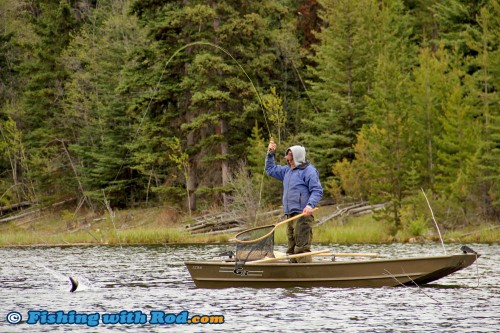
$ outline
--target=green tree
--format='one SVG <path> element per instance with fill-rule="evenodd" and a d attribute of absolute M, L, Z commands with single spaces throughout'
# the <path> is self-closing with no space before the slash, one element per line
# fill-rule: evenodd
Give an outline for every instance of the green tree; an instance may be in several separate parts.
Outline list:
<path fill-rule="evenodd" d="M 325 175 L 329 164 L 345 157 L 352 159 L 354 155 L 353 148 L 357 133 L 364 122 L 365 96 L 370 88 L 373 80 L 372 73 L 376 59 L 372 55 L 377 53 L 375 38 L 374 34 L 377 14 L 380 12 L 375 1 L 368 0 L 362 1 L 334 1 L 325 0 L 319 2 L 323 9 L 319 11 L 320 17 L 327 25 L 317 36 L 321 43 L 313 47 L 315 51 L 314 60 L 318 65 L 310 68 L 317 80 L 310 82 L 312 86 L 311 95 L 320 112 L 311 115 L 309 119 L 304 121 L 308 134 L 305 140 L 307 146 L 314 152 L 323 154 L 324 158 L 316 163 L 322 175 Z"/>
<path fill-rule="evenodd" d="M 437 192 L 443 194 L 448 198 L 453 197 L 454 200 L 463 201 L 467 198 L 470 183 L 474 181 L 470 176 L 471 161 L 472 161 L 479 143 L 479 129 L 475 120 L 476 114 L 472 110 L 472 106 L 468 104 L 464 96 L 464 89 L 462 85 L 458 71 L 455 69 L 446 74 L 447 80 L 450 84 L 450 90 L 446 100 L 443 105 L 443 114 L 438 117 L 442 131 L 436 139 L 436 176 L 435 187 Z"/>
<path fill-rule="evenodd" d="M 400 211 L 402 200 L 407 191 L 407 170 L 411 160 L 409 142 L 411 105 L 408 104 L 409 97 L 410 69 L 413 62 L 412 49 L 409 42 L 410 31 L 402 13 L 402 4 L 396 1 L 383 6 L 378 17 L 378 22 L 376 26 L 379 38 L 375 43 L 384 47 L 375 47 L 377 57 L 370 92 L 364 95 L 366 106 L 364 110 L 366 121 L 357 136 L 358 142 L 353 146 L 356 156 L 350 166 L 364 180 L 362 185 L 352 181 L 352 172 L 348 172 L 346 162 L 338 162 L 333 169 L 340 178 L 340 186 L 346 186 L 345 193 L 353 193 L 356 197 L 367 198 L 375 202 L 390 202 L 386 217 L 394 223 L 394 230 L 400 229 L 401 221 Z"/>
<path fill-rule="evenodd" d="M 314 60 L 318 65 L 311 69 L 316 78 L 311 82 L 312 88 L 311 94 L 320 111 L 312 115 L 310 120 L 306 122 L 307 136 L 305 141 L 312 148 L 314 157 L 324 156 L 317 161 L 320 172 L 324 175 L 330 175 L 330 165 L 345 158 L 352 161 L 355 153 L 353 148 L 357 135 L 363 124 L 370 121 L 366 114 L 366 96 L 370 96 L 375 80 L 374 76 L 378 55 L 386 49 L 405 48 L 397 51 L 405 56 L 397 61 L 407 66 L 412 63 L 407 51 L 409 30 L 401 1 L 378 1 L 364 0 L 355 2 L 349 1 L 320 1 L 323 8 L 320 12 L 322 20 L 328 25 L 318 35 L 320 43 L 315 49 Z M 404 44 L 398 40 L 405 40 Z"/>
<path fill-rule="evenodd" d="M 413 131 L 411 140 L 414 156 L 419 162 L 421 168 L 420 172 L 423 177 L 424 187 L 433 187 L 435 181 L 436 155 L 437 149 L 436 144 L 436 140 L 442 132 L 442 126 L 439 119 L 444 113 L 443 109 L 449 94 L 451 90 L 449 78 L 446 74 L 449 68 L 449 61 L 447 53 L 441 48 L 437 54 L 433 53 L 428 47 L 421 50 L 419 57 L 419 66 L 413 71 L 414 80 L 410 88 L 412 107 L 412 127 Z"/>
<path fill-rule="evenodd" d="M 30 44 L 23 45 L 24 58 L 17 68 L 24 81 L 21 99 L 21 111 L 18 126 L 25 136 L 24 141 L 26 145 L 28 158 L 37 189 L 46 194 L 45 198 L 72 197 L 75 186 L 73 171 L 67 158 L 66 146 L 60 142 L 65 142 L 69 134 L 64 131 L 62 105 L 65 96 L 64 85 L 68 75 L 60 56 L 70 40 L 71 34 L 76 32 L 86 13 L 79 11 L 81 15 L 77 17 L 76 10 L 80 3 L 73 3 L 67 0 L 59 1 L 39 1 L 32 4 L 32 14 L 29 24 L 35 35 Z"/>
<path fill-rule="evenodd" d="M 69 1 L 63 0 L 56 3 L 52 1 L 39 1 L 39 14 L 32 19 L 34 31 L 40 38 L 37 44 L 33 45 L 32 59 L 23 63 L 20 68 L 22 74 L 29 79 L 25 87 L 23 100 L 25 111 L 23 127 L 29 129 L 27 138 L 31 147 L 43 147 L 53 140 L 59 127 L 58 117 L 61 113 L 64 92 L 63 88 L 65 80 L 68 76 L 63 64 L 59 57 L 70 40 L 70 33 L 75 31 L 77 23 Z"/>
<path fill-rule="evenodd" d="M 393 57 L 398 56 L 382 53 L 379 57 L 379 63 L 375 74 L 376 78 L 373 94 L 369 101 L 368 110 L 372 124 L 364 126 L 361 131 L 367 141 L 366 154 L 368 159 L 360 162 L 368 162 L 367 167 L 371 179 L 370 192 L 370 200 L 377 202 L 390 202 L 387 218 L 394 223 L 395 230 L 400 228 L 401 221 L 400 212 L 402 200 L 407 191 L 406 178 L 410 160 L 408 143 L 409 117 L 410 109 L 407 103 L 408 97 L 408 73 L 404 71 Z"/>
<path fill-rule="evenodd" d="M 149 150 L 143 150 L 142 140 L 137 129 L 130 120 L 139 120 L 142 115 L 126 111 L 135 96 L 131 94 L 120 93 L 119 87 L 125 79 L 124 68 L 135 64 L 129 59 L 135 50 L 145 44 L 145 34 L 139 27 L 135 18 L 129 15 L 130 1 L 114 0 L 100 1 L 99 6 L 89 14 L 88 20 L 73 38 L 61 57 L 69 74 L 65 86 L 65 96 L 62 116 L 64 120 L 65 131 L 72 134 L 66 140 L 77 167 L 74 175 L 81 183 L 79 196 L 83 199 L 88 196 L 104 201 L 102 189 L 106 190 L 105 196 L 113 206 L 133 203 L 149 197 L 152 179 L 158 181 L 155 167 L 164 162 L 165 158 L 145 156 Z"/>
<path fill-rule="evenodd" d="M 10 103 L 18 103 L 20 97 L 19 93 L 22 89 L 24 81 L 19 72 L 19 65 L 24 58 L 29 56 L 26 52 L 26 48 L 37 40 L 35 35 L 29 22 L 34 13 L 29 9 L 30 7 L 25 0 L 2 0 L 0 3 L 0 106 Z M 0 114 L 0 118 L 5 120 L 8 116 L 6 110 Z"/>
<path fill-rule="evenodd" d="M 489 0 L 480 11 L 478 18 L 478 25 L 470 28 L 466 34 L 467 45 L 478 55 L 468 58 L 469 67 L 476 68 L 466 85 L 471 92 L 472 106 L 478 111 L 476 116 L 480 121 L 480 141 L 471 170 L 471 175 L 475 180 L 472 184 L 470 191 L 479 208 L 481 215 L 485 218 L 499 219 L 500 211 L 500 109 L 499 97 L 500 81 L 499 77 L 500 71 L 500 5 L 498 0 Z"/>
<path fill-rule="evenodd" d="M 251 136 L 248 139 L 248 152 L 246 157 L 247 163 L 246 168 L 251 177 L 253 186 L 254 186 L 259 194 L 259 202 L 258 209 L 261 209 L 267 203 L 274 205 L 280 205 L 281 201 L 282 184 L 269 176 L 265 172 L 265 165 L 266 153 L 269 141 L 263 134 L 263 130 L 256 123 L 252 130 Z"/>
<path fill-rule="evenodd" d="M 468 47 L 465 35 L 462 33 L 471 27 L 478 26 L 477 18 L 481 9 L 487 1 L 479 0 L 443 0 L 438 2 L 430 1 L 427 5 L 427 10 L 432 18 L 433 29 L 434 33 L 432 37 L 433 47 L 434 52 L 438 48 L 440 44 L 444 44 L 447 49 L 454 50 L 463 55 L 470 55 L 474 52 Z"/>
<path fill-rule="evenodd" d="M 286 125 L 287 118 L 285 113 L 283 109 L 283 99 L 277 95 L 276 88 L 271 86 L 270 93 L 262 96 L 264 110 L 266 112 L 269 123 L 273 125 L 272 128 L 276 130 L 277 136 L 277 144 L 281 143 L 282 133 Z"/>
<path fill-rule="evenodd" d="M 30 9 L 26 1 L 20 0 L 2 0 L 0 4 L 0 133 L 0 192 L 1 202 L 16 202 L 28 200 L 34 201 L 38 200 L 32 176 L 30 172 L 28 155 L 22 126 L 23 116 L 21 100 L 21 93 L 27 78 L 21 75 L 19 67 L 23 60 L 30 57 L 27 49 L 38 40 L 29 22 L 34 13 Z"/>
<path fill-rule="evenodd" d="M 182 139 L 183 149 L 189 156 L 190 171 L 188 189 L 191 196 L 189 205 L 193 210 L 197 205 L 197 199 L 203 199 L 204 205 L 221 204 L 227 205 L 227 199 L 225 195 L 232 168 L 240 158 L 244 158 L 247 151 L 247 139 L 251 134 L 252 125 L 256 121 L 264 128 L 268 128 L 264 119 L 263 108 L 260 102 L 261 86 L 279 86 L 280 75 L 276 51 L 275 35 L 282 25 L 283 15 L 287 15 L 287 9 L 280 3 L 256 3 L 249 1 L 231 1 L 213 2 L 207 1 L 156 3 L 136 1 L 132 9 L 151 31 L 151 37 L 157 41 L 153 44 L 160 56 L 170 59 L 159 87 L 160 95 L 153 100 L 152 108 L 171 108 L 175 118 L 170 135 L 175 135 Z M 175 54 L 175 58 L 167 58 Z"/>
<path fill-rule="evenodd" d="M 438 33 L 436 19 L 433 14 L 431 6 L 437 2 L 433 0 L 404 0 L 405 7 L 408 12 L 408 19 L 413 29 L 412 40 L 419 46 L 432 48 L 435 42 L 438 38 Z"/>
<path fill-rule="evenodd" d="M 38 200 L 29 170 L 28 162 L 25 145 L 22 141 L 22 133 L 17 127 L 15 121 L 10 118 L 4 121 L 0 119 L 0 154 L 8 163 L 8 172 L 3 173 L 7 176 L 1 177 L 7 182 L 0 181 L 0 203 L 18 202 L 25 201 L 34 201 Z"/>

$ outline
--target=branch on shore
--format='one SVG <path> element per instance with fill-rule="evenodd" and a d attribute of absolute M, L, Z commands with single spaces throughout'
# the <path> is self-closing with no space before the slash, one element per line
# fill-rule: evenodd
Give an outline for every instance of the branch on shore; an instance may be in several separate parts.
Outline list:
<path fill-rule="evenodd" d="M 227 212 L 229 213 L 224 213 L 212 215 L 207 215 L 199 217 L 193 218 L 196 222 L 185 227 L 189 231 L 193 234 L 217 234 L 241 231 L 245 229 L 245 225 L 248 224 L 248 216 L 234 212 Z M 281 210 L 274 210 L 260 214 L 259 213 L 259 218 L 268 218 L 268 217 L 280 214 Z"/>
<path fill-rule="evenodd" d="M 195 222 L 193 224 L 186 226 L 186 230 L 190 231 L 193 234 L 204 234 L 209 235 L 236 232 L 241 231 L 248 227 L 249 222 L 247 217 L 244 214 L 235 212 L 229 212 L 212 215 L 207 215 L 195 218 L 194 217 Z M 337 208 L 333 213 L 318 219 L 317 225 L 321 225 L 333 219 L 348 216 L 358 216 L 363 214 L 367 214 L 385 207 L 385 203 L 373 205 L 370 205 L 365 202 L 358 202 L 360 203 L 338 205 Z M 259 219 L 263 219 L 282 214 L 280 209 L 259 214 Z M 322 207 L 328 205 L 328 203 L 322 203 Z"/>
<path fill-rule="evenodd" d="M 347 205 L 338 205 L 333 213 L 318 219 L 316 225 L 321 225 L 326 223 L 331 220 L 341 217 L 350 216 L 357 216 L 370 213 L 377 210 L 383 209 L 387 203 L 378 204 L 374 205 L 369 205 L 365 202 L 358 203 Z"/>
<path fill-rule="evenodd" d="M 0 214 L 3 214 L 4 212 L 8 212 L 19 209 L 19 208 L 30 207 L 38 204 L 38 202 L 24 201 L 21 202 L 5 206 L 0 207 Z"/>
<path fill-rule="evenodd" d="M 52 205 L 37 209 L 26 212 L 21 213 L 13 216 L 0 219 L 0 223 L 4 223 L 15 220 L 20 219 L 24 217 L 39 213 L 47 209 L 56 207 L 75 200 L 75 198 L 71 198 L 63 201 L 52 204 Z"/>

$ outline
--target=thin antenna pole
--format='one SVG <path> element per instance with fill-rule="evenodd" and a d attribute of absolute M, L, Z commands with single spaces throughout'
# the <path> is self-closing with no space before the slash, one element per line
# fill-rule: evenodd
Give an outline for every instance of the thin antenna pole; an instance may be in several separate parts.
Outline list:
<path fill-rule="evenodd" d="M 424 190 L 421 188 L 423 194 L 427 202 L 429 208 L 431 212 L 432 218 L 434 222 L 440 238 L 445 255 L 447 254 L 442 237 L 436 220 L 435 219 L 434 214 Z"/>
<path fill-rule="evenodd" d="M 108 211 L 112 222 L 116 237 L 117 237 L 120 248 L 122 248 L 122 243 L 116 228 L 115 222 L 115 218 L 116 214 L 115 213 L 112 209 L 110 205 L 110 202 L 107 200 L 106 195 L 104 190 L 102 190 L 102 191 L 104 198 L 104 202 Z"/>

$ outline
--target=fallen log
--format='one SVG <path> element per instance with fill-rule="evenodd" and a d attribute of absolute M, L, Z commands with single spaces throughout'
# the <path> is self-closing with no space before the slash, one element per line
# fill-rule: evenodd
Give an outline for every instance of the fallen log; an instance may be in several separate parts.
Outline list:
<path fill-rule="evenodd" d="M 352 204 L 348 206 L 343 207 L 342 205 L 337 206 L 336 210 L 332 213 L 319 219 L 315 225 L 320 225 L 324 224 L 329 221 L 343 216 L 358 216 L 364 214 L 371 213 L 374 211 L 382 209 L 388 204 L 384 203 L 372 205 L 367 205 L 365 201 L 360 203 Z"/>
<path fill-rule="evenodd" d="M 218 230 L 227 228 L 231 227 L 236 224 L 237 225 L 243 224 L 244 223 L 240 220 L 236 219 L 232 219 L 230 220 L 222 221 L 215 223 L 216 222 L 206 223 L 202 225 L 197 225 L 186 229 L 192 233 L 198 233 L 202 232 L 207 229 L 214 230 Z"/>
<path fill-rule="evenodd" d="M 342 216 L 349 212 L 350 209 L 353 209 L 361 206 L 365 204 L 365 202 L 361 202 L 359 203 L 351 204 L 347 206 L 345 204 L 339 205 L 337 206 L 335 211 L 332 213 L 328 215 L 318 219 L 317 223 L 315 224 L 320 225 L 321 225 L 331 220 L 340 216 Z"/>
<path fill-rule="evenodd" d="M 227 212 L 229 213 L 214 214 L 197 217 L 192 218 L 195 222 L 189 226 L 199 225 L 210 222 L 225 220 L 229 218 L 236 217 L 236 214 L 233 212 Z"/>
<path fill-rule="evenodd" d="M 200 230 L 190 232 L 192 233 L 190 234 L 207 234 L 222 233 L 229 232 L 229 230 L 238 229 L 243 228 L 242 224 L 238 224 L 237 223 L 233 224 L 229 224 L 225 226 L 215 226 Z"/>
<path fill-rule="evenodd" d="M 76 199 L 75 198 L 71 198 L 73 199 L 70 199 L 55 203 L 51 205 L 27 212 L 23 212 L 23 213 L 1 219 L 0 218 L 0 223 L 3 223 L 11 221 L 25 217 L 31 215 L 38 213 L 47 209 L 56 207 L 72 201 Z"/>
<path fill-rule="evenodd" d="M 354 216 L 361 215 L 366 213 L 370 213 L 374 211 L 379 210 L 384 208 L 386 204 L 385 203 L 381 203 L 383 204 L 369 205 L 360 207 L 349 210 L 349 215 Z"/>
<path fill-rule="evenodd" d="M 229 233 L 237 233 L 245 230 L 247 228 L 240 226 L 238 227 L 236 227 L 228 229 L 213 231 L 211 231 L 204 234 L 208 235 L 213 235 Z"/>
<path fill-rule="evenodd" d="M 26 216 L 32 215 L 38 213 L 42 211 L 41 209 L 39 209 L 32 211 L 23 213 L 13 216 L 1 219 L 0 218 L 0 223 L 3 223 L 11 221 L 22 218 Z"/>
<path fill-rule="evenodd" d="M 184 227 L 193 234 L 212 234 L 229 233 L 235 231 L 239 231 L 243 230 L 245 225 L 251 221 L 248 220 L 253 220 L 253 217 L 249 217 L 248 213 L 244 214 L 244 213 L 239 214 L 236 212 L 225 213 L 212 215 L 208 215 L 192 218 L 195 222 Z M 267 218 L 280 214 L 282 210 L 278 209 L 258 214 L 258 219 Z"/>
<path fill-rule="evenodd" d="M 24 201 L 17 203 L 0 207 L 0 214 L 21 208 L 26 207 L 30 207 L 39 203 L 37 202 L 27 201 Z"/>

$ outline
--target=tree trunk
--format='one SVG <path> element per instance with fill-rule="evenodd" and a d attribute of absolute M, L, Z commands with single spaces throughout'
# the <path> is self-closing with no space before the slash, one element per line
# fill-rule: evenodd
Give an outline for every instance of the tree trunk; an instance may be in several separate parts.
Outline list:
<path fill-rule="evenodd" d="M 228 144 L 225 138 L 225 134 L 227 131 L 227 121 L 224 119 L 220 119 L 219 123 L 216 127 L 216 133 L 222 138 L 222 142 L 220 144 L 220 151 L 223 158 L 221 161 L 221 181 L 223 188 L 227 185 L 229 181 L 229 167 L 228 162 L 226 158 L 228 156 L 229 150 Z M 220 22 L 220 17 L 215 17 L 213 23 L 213 28 L 215 33 L 219 32 L 218 31 Z M 227 210 L 229 204 L 227 195 L 223 191 L 222 198 L 224 210 Z M 213 40 L 214 44 L 218 44 L 218 39 L 216 34 Z M 216 107 L 222 111 L 224 105 L 219 105 Z M 216 2 L 212 2 L 212 8 L 216 8 Z M 219 75 L 223 75 L 220 72 Z"/>
<path fill-rule="evenodd" d="M 188 198 L 187 199 L 187 205 L 190 212 L 196 209 L 196 193 L 195 193 L 197 185 L 196 170 L 196 164 L 194 156 L 189 156 L 189 167 L 187 172 L 188 176 L 186 180 L 186 186 Z M 194 133 L 190 131 L 187 135 L 187 147 L 193 147 L 195 144 Z M 186 114 L 186 120 L 189 124 L 192 118 L 192 113 L 188 110 Z"/>
<path fill-rule="evenodd" d="M 225 157 L 221 162 L 221 172 L 222 186 L 224 187 L 228 184 L 229 180 L 229 167 L 228 162 Z M 225 119 L 221 119 L 218 126 L 218 134 L 220 133 L 221 137 L 224 137 L 224 135 L 227 131 L 227 122 Z M 223 141 L 220 145 L 221 156 L 227 157 L 229 153 L 229 147 L 227 142 Z M 222 197 L 224 209 L 227 210 L 229 202 L 226 193 L 222 193 Z"/>

